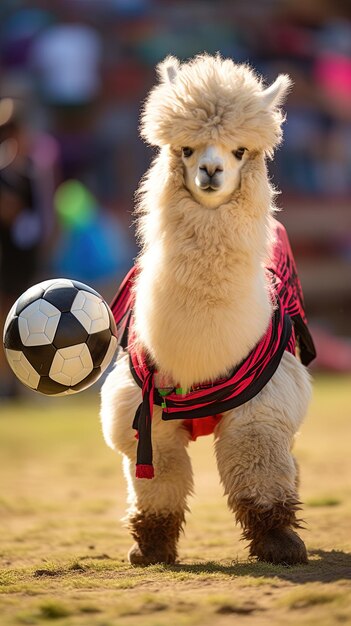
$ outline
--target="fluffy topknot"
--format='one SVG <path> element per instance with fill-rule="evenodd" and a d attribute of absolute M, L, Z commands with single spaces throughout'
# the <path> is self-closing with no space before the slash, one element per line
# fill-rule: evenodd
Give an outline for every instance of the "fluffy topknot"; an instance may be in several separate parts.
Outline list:
<path fill-rule="evenodd" d="M 264 88 L 262 81 L 248 65 L 236 64 L 230 59 L 204 54 L 198 56 L 186 63 L 181 64 L 175 57 L 168 57 L 158 65 L 157 69 L 160 81 L 151 91 L 146 101 L 141 120 L 141 135 L 150 145 L 157 146 L 171 145 L 176 148 L 199 145 L 218 141 L 231 146 L 242 145 L 249 149 L 271 153 L 280 142 L 282 135 L 281 126 L 284 118 L 279 108 L 292 83 L 287 75 L 280 75 L 270 87 Z"/>

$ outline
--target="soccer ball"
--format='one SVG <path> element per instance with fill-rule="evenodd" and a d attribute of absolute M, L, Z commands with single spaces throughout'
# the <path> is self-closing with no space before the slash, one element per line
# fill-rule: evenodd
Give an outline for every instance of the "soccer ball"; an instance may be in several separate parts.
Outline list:
<path fill-rule="evenodd" d="M 47 395 L 64 395 L 78 392 L 91 386 L 101 375 L 111 362 L 117 346 L 117 330 L 111 310 L 102 297 L 94 290 L 85 284 L 69 279 L 52 279 L 38 284 L 30 288 L 15 302 L 6 319 L 3 336 L 5 353 L 9 364 L 15 374 L 27 387 Z"/>

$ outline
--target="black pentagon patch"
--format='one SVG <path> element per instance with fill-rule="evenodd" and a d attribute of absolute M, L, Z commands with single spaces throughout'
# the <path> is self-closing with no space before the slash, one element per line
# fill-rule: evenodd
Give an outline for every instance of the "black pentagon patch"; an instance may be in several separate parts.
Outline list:
<path fill-rule="evenodd" d="M 72 280 L 72 282 L 77 289 L 85 291 L 95 295 L 102 299 L 103 299 L 99 293 L 97 291 L 85 284 L 75 280 Z"/>
<path fill-rule="evenodd" d="M 16 310 L 15 312 L 18 316 L 28 305 L 37 300 L 41 298 L 45 290 L 39 283 L 30 288 L 21 295 L 17 302 Z"/>
<path fill-rule="evenodd" d="M 4 346 L 9 349 L 23 351 L 23 344 L 19 333 L 18 318 L 16 315 L 10 322 L 6 330 L 4 338 Z"/>
<path fill-rule="evenodd" d="M 111 333 L 110 328 L 102 331 L 95 333 L 89 336 L 86 342 L 90 352 L 92 359 L 94 368 L 100 366 L 105 356 L 109 346 L 111 338 Z"/>
<path fill-rule="evenodd" d="M 81 391 L 89 387 L 95 382 L 98 380 L 101 375 L 101 371 L 99 367 L 93 369 L 91 373 L 86 376 L 81 382 L 71 387 L 72 390 L 77 391 Z"/>
<path fill-rule="evenodd" d="M 60 384 L 53 380 L 48 376 L 43 376 L 40 380 L 38 386 L 36 390 L 46 395 L 53 395 L 65 392 L 70 388 L 65 385 Z"/>
<path fill-rule="evenodd" d="M 57 308 L 61 312 L 69 312 L 71 308 L 73 302 L 78 292 L 78 288 L 66 286 L 58 287 L 54 285 L 48 288 L 43 295 L 43 299 L 47 301 Z"/>
<path fill-rule="evenodd" d="M 22 351 L 32 366 L 40 376 L 48 376 L 52 362 L 55 355 L 56 351 L 55 347 L 51 344 L 45 344 L 47 345 L 33 346 L 23 346 Z"/>
<path fill-rule="evenodd" d="M 53 341 L 53 345 L 57 348 L 64 348 L 82 343 L 85 343 L 88 337 L 88 333 L 74 315 L 70 312 L 64 312 L 61 316 Z"/>

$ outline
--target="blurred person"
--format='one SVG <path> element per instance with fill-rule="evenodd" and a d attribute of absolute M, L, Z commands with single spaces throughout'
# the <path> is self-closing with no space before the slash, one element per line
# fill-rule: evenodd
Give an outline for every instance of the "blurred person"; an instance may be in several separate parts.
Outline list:
<path fill-rule="evenodd" d="M 324 131 L 324 148 L 319 163 L 321 187 L 325 194 L 349 196 L 351 188 L 351 164 L 349 146 L 349 140 L 351 129 L 351 24 L 348 20 L 334 19 L 322 27 L 317 40 L 317 52 L 313 68 L 313 75 L 321 103 L 324 109 L 327 122 Z"/>
<path fill-rule="evenodd" d="M 3 98 L 0 102 L 0 329 L 1 333 L 9 310 L 17 298 L 34 283 L 38 275 L 40 257 L 40 253 L 49 243 L 54 231 L 54 220 L 52 208 L 52 201 L 55 184 L 55 170 L 57 158 L 57 148 L 53 139 L 46 135 L 30 132 L 24 120 L 23 104 L 10 98 Z M 11 371 L 7 366 L 3 349 L 0 349 L 0 397 L 16 395 L 17 387 Z"/>
<path fill-rule="evenodd" d="M 93 286 L 101 292 L 105 291 L 106 283 L 116 280 L 116 276 L 122 277 L 124 272 L 129 268 L 136 251 L 130 238 L 126 234 L 124 226 L 117 216 L 108 212 L 86 186 L 79 181 L 70 179 L 64 182 L 57 188 L 54 198 L 55 208 L 62 226 L 61 233 L 53 258 L 54 271 L 58 275 L 74 278 Z"/>
<path fill-rule="evenodd" d="M 46 29 L 36 38 L 31 51 L 31 66 L 37 82 L 38 92 L 51 120 L 49 120 L 51 129 L 60 144 L 63 178 L 77 178 L 85 180 L 91 175 L 97 160 L 95 135 L 96 109 L 101 90 L 101 77 L 102 43 L 100 34 L 96 29 L 80 21 L 75 9 L 66 5 L 60 13 L 60 21 Z"/>
<path fill-rule="evenodd" d="M 100 90 L 100 66 L 102 47 L 99 34 L 95 29 L 85 23 L 57 23 L 42 32 L 37 38 L 32 47 L 31 60 L 34 68 L 38 73 L 39 87 L 43 98 L 47 104 L 65 107 L 84 106 L 95 100 Z"/>

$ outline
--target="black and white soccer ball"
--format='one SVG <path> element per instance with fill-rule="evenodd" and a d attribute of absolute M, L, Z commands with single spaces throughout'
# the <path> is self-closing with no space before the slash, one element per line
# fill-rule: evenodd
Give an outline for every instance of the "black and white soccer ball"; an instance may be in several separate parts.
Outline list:
<path fill-rule="evenodd" d="M 9 364 L 15 374 L 27 387 L 47 395 L 64 395 L 78 392 L 91 386 L 101 375 L 111 362 L 117 346 L 117 330 L 111 310 L 105 301 L 95 290 L 80 282 L 68 279 L 52 279 L 40 283 L 28 289 L 14 304 L 7 317 L 4 328 L 4 349 Z"/>

